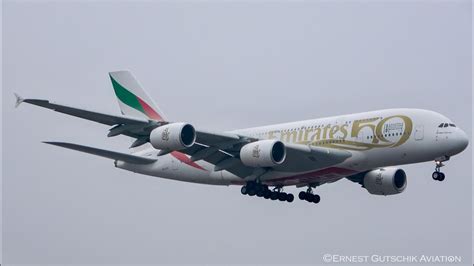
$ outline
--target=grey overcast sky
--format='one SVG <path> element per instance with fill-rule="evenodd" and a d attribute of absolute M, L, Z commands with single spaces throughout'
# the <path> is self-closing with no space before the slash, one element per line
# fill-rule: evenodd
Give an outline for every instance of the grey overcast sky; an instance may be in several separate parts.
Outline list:
<path fill-rule="evenodd" d="M 472 113 L 471 68 L 471 1 L 411 1 L 261 2 L 111 2 L 77 1 L 73 3 L 3 1 L 3 254 L 3 263 L 130 263 L 241 263 L 323 264 L 322 254 L 359 255 L 458 255 L 467 266 L 471 261 L 472 201 L 472 141 L 467 151 L 449 161 L 444 169 L 448 179 L 442 183 L 432 181 L 433 162 L 403 166 L 408 175 L 408 187 L 403 194 L 385 197 L 371 195 L 357 184 L 344 180 L 317 188 L 322 200 L 319 206 L 298 201 L 291 204 L 240 196 L 239 187 L 220 187 L 183 183 L 135 174 L 114 168 L 113 161 L 42 144 L 44 140 L 68 141 L 126 152 L 129 141 L 125 137 L 106 138 L 107 127 L 27 105 L 14 109 L 13 91 L 25 97 L 43 98 L 105 112 L 120 113 L 107 74 L 111 70 L 129 69 L 136 75 L 171 120 L 190 122 L 200 128 L 224 130 L 394 107 L 428 108 L 446 115 L 471 136 Z"/>

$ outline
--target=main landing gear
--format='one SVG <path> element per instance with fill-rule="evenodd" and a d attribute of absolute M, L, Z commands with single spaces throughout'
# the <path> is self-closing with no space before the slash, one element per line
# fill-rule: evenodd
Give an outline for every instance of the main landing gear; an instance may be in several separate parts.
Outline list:
<path fill-rule="evenodd" d="M 307 191 L 301 191 L 298 196 L 300 200 L 304 200 L 308 202 L 317 203 L 321 202 L 320 201 L 320 196 L 312 193 L 312 188 L 310 187 L 308 187 Z"/>
<path fill-rule="evenodd" d="M 441 160 L 436 160 L 435 163 L 436 163 L 435 170 L 432 174 L 432 178 L 435 180 L 439 181 L 443 181 L 445 179 L 445 175 L 442 171 L 441 173 L 440 169 L 443 165 L 444 167 L 443 161 L 449 160 L 449 157 L 445 158 L 447 159 Z"/>
<path fill-rule="evenodd" d="M 286 193 L 282 192 L 282 186 L 276 187 L 272 190 L 269 189 L 267 185 L 262 184 L 258 182 L 250 181 L 252 182 L 249 182 L 241 188 L 241 194 L 245 195 L 261 197 L 267 199 L 283 201 L 291 202 L 295 199 L 294 198 L 293 194 L 289 193 Z"/>

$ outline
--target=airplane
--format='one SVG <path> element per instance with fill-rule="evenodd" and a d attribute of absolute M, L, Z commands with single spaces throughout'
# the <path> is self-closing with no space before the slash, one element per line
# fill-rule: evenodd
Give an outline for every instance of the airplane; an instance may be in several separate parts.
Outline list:
<path fill-rule="evenodd" d="M 403 108 L 382 110 L 286 123 L 221 132 L 197 129 L 191 123 L 168 120 L 159 108 L 129 71 L 117 71 L 108 73 L 117 99 L 122 115 L 109 114 L 63 105 L 40 99 L 24 99 L 16 94 L 16 106 L 27 103 L 110 126 L 108 137 L 121 135 L 130 137 L 134 140 L 130 147 L 130 154 L 65 142 L 44 142 L 54 145 L 107 158 L 114 160 L 115 167 L 137 173 L 181 181 L 214 185 L 241 185 L 241 194 L 273 200 L 293 202 L 295 196 L 282 190 L 287 187 L 307 188 L 299 192 L 298 199 L 319 204 L 320 196 L 313 191 L 316 187 L 345 178 L 359 184 L 371 194 L 388 196 L 402 193 L 407 185 L 407 175 L 399 165 L 435 161 L 435 171 L 431 174 L 434 180 L 443 181 L 446 175 L 439 170 L 451 157 L 465 150 L 469 142 L 466 133 L 445 116 L 433 111 Z"/>

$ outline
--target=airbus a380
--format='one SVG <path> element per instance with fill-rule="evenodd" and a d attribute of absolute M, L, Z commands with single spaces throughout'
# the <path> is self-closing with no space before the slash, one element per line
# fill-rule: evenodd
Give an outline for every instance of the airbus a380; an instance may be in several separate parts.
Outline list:
<path fill-rule="evenodd" d="M 361 185 L 372 195 L 391 195 L 403 192 L 407 185 L 407 173 L 397 165 L 434 161 L 436 167 L 432 175 L 433 180 L 443 181 L 446 175 L 439 171 L 446 161 L 466 148 L 468 144 L 468 136 L 448 118 L 436 112 L 418 109 L 390 109 L 250 128 L 223 132 L 217 132 L 197 129 L 189 123 L 169 121 L 129 71 L 116 71 L 109 74 L 122 115 L 107 114 L 63 105 L 40 99 L 23 99 L 17 95 L 17 106 L 24 102 L 110 126 L 108 137 L 124 135 L 135 139 L 130 147 L 130 153 L 122 153 L 65 142 L 45 142 L 49 144 L 113 159 L 116 167 L 137 173 L 181 181 L 217 185 L 240 185 L 242 194 L 274 200 L 293 202 L 293 194 L 283 192 L 283 188 L 288 186 L 305 187 L 298 195 L 299 199 L 314 203 L 320 202 L 320 196 L 313 192 L 315 187 L 346 178 Z"/>

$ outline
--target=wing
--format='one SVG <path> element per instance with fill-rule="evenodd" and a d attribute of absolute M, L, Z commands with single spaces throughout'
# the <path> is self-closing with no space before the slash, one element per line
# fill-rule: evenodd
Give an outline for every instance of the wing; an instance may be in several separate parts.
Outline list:
<path fill-rule="evenodd" d="M 317 170 L 329 167 L 341 163 L 353 155 L 349 151 L 319 147 L 314 147 L 306 145 L 296 144 L 285 144 L 287 149 L 287 158 L 284 163 L 275 167 L 276 170 L 284 172 L 304 172 Z"/>
<path fill-rule="evenodd" d="M 47 100 L 37 99 L 22 99 L 21 102 L 25 102 L 31 104 L 39 106 L 59 112 L 70 115 L 85 119 L 99 123 L 107 125 L 126 124 L 147 124 L 148 120 L 131 117 L 113 115 L 86 110 L 64 105 L 53 103 Z"/>
<path fill-rule="evenodd" d="M 189 148 L 180 151 L 190 156 L 191 161 L 203 160 L 215 165 L 214 171 L 226 170 L 240 177 L 245 178 L 253 175 L 258 176 L 270 171 L 289 172 L 308 172 L 323 169 L 342 162 L 351 156 L 351 152 L 340 150 L 327 148 L 315 147 L 299 144 L 285 144 L 287 153 L 286 159 L 282 164 L 269 169 L 257 168 L 246 166 L 242 163 L 239 157 L 240 149 L 245 145 L 260 139 L 229 132 L 214 132 L 203 130 L 196 130 L 196 143 Z M 111 137 L 119 135 L 124 135 L 136 138 L 136 140 L 131 147 L 135 147 L 149 142 L 150 132 L 157 127 L 171 122 L 159 121 L 151 119 L 148 120 L 140 118 L 107 114 L 54 103 L 47 100 L 37 99 L 23 99 L 17 95 L 17 105 L 23 102 L 35 105 L 70 115 L 107 125 L 113 126 L 109 131 L 108 136 Z M 66 144 L 50 143 L 52 144 L 91 153 L 91 148 L 80 147 L 75 144 Z"/>
<path fill-rule="evenodd" d="M 259 175 L 263 174 L 262 169 L 245 166 L 239 158 L 240 149 L 246 144 L 259 140 L 254 138 L 248 137 L 233 133 L 220 133 L 197 130 L 196 145 L 181 151 L 191 156 L 192 161 L 203 160 L 215 165 L 215 171 L 226 170 L 242 178 L 253 175 Z M 350 152 L 341 150 L 327 148 L 313 147 L 305 145 L 295 144 L 285 144 L 287 153 L 286 159 L 283 163 L 272 168 L 271 171 L 288 172 L 305 172 L 319 170 L 342 162 L 353 155 Z"/>
<path fill-rule="evenodd" d="M 30 104 L 46 108 L 58 112 L 66 114 L 84 119 L 106 125 L 113 126 L 108 135 L 110 137 L 122 134 L 125 135 L 138 139 L 132 146 L 133 147 L 146 143 L 150 131 L 160 125 L 166 124 L 166 122 L 152 120 L 148 120 L 129 116 L 108 114 L 70 106 L 54 103 L 48 100 L 40 99 L 24 99 L 16 94 L 16 107 L 24 102 Z"/>

